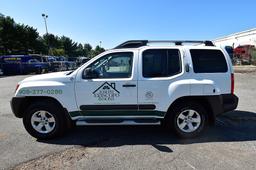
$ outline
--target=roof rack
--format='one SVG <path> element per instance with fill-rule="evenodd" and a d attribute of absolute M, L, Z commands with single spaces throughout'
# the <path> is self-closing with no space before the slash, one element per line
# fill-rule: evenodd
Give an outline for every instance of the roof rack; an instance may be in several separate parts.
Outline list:
<path fill-rule="evenodd" d="M 189 44 L 204 44 L 206 46 L 215 46 L 212 41 L 206 40 L 207 41 L 202 41 L 186 40 L 130 40 L 128 41 L 127 41 L 121 44 L 114 48 L 114 49 L 127 48 L 137 48 L 148 45 L 150 43 L 171 43 L 178 46 L 178 45 Z"/>
<path fill-rule="evenodd" d="M 127 41 L 121 44 L 114 48 L 114 49 L 125 48 L 137 48 L 142 46 L 146 46 L 147 45 L 149 41 L 147 40 L 129 40 L 131 41 Z"/>

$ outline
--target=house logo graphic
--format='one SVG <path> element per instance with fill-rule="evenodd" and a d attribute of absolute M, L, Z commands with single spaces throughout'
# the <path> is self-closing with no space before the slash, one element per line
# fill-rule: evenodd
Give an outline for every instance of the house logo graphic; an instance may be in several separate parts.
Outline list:
<path fill-rule="evenodd" d="M 116 83 L 110 83 L 106 82 L 104 83 L 98 88 L 93 92 L 94 97 L 98 98 L 98 101 L 112 101 L 116 99 L 116 98 L 120 96 L 120 92 L 116 89 L 115 84 Z"/>

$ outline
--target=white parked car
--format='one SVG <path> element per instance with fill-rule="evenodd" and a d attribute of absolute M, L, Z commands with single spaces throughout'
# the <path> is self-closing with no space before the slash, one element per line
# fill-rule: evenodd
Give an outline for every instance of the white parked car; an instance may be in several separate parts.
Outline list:
<path fill-rule="evenodd" d="M 184 138 L 188 138 L 196 136 L 202 132 L 207 123 L 213 123 L 216 116 L 225 112 L 233 110 L 237 107 L 238 99 L 234 94 L 234 75 L 230 58 L 225 50 L 215 46 L 211 41 L 157 41 L 135 40 L 126 42 L 97 56 L 86 63 L 73 72 L 62 72 L 45 74 L 29 77 L 18 83 L 15 94 L 11 101 L 11 105 L 13 112 L 17 117 L 22 118 L 26 130 L 33 136 L 40 139 L 49 139 L 63 134 L 68 126 L 73 123 L 78 126 L 89 125 L 158 125 L 162 124 L 168 127 L 172 127 L 178 136 Z"/>

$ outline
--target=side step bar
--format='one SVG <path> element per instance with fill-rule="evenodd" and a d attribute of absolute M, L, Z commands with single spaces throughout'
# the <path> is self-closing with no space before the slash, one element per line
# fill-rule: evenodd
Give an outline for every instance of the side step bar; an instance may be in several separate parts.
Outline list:
<path fill-rule="evenodd" d="M 137 120 L 139 121 L 133 120 L 129 120 L 113 121 L 99 121 L 83 120 L 78 120 L 77 122 L 76 120 L 76 125 L 79 126 L 93 126 L 102 125 L 100 126 L 105 125 L 105 126 L 120 125 L 159 125 L 161 124 L 160 120 L 144 121 Z"/>

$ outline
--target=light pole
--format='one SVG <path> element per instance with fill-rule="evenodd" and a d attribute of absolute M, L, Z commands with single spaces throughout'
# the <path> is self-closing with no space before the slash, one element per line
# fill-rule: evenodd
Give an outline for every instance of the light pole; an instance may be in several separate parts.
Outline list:
<path fill-rule="evenodd" d="M 42 16 L 44 20 L 46 31 L 47 36 L 48 35 L 48 31 L 46 19 L 48 18 L 48 15 L 47 15 L 43 13 Z"/>
<path fill-rule="evenodd" d="M 47 15 L 43 13 L 42 16 L 44 20 L 46 32 L 46 40 L 48 51 L 48 56 L 49 54 L 49 48 L 50 50 L 49 44 L 48 35 L 48 31 L 46 19 L 48 18 L 48 15 Z"/>

